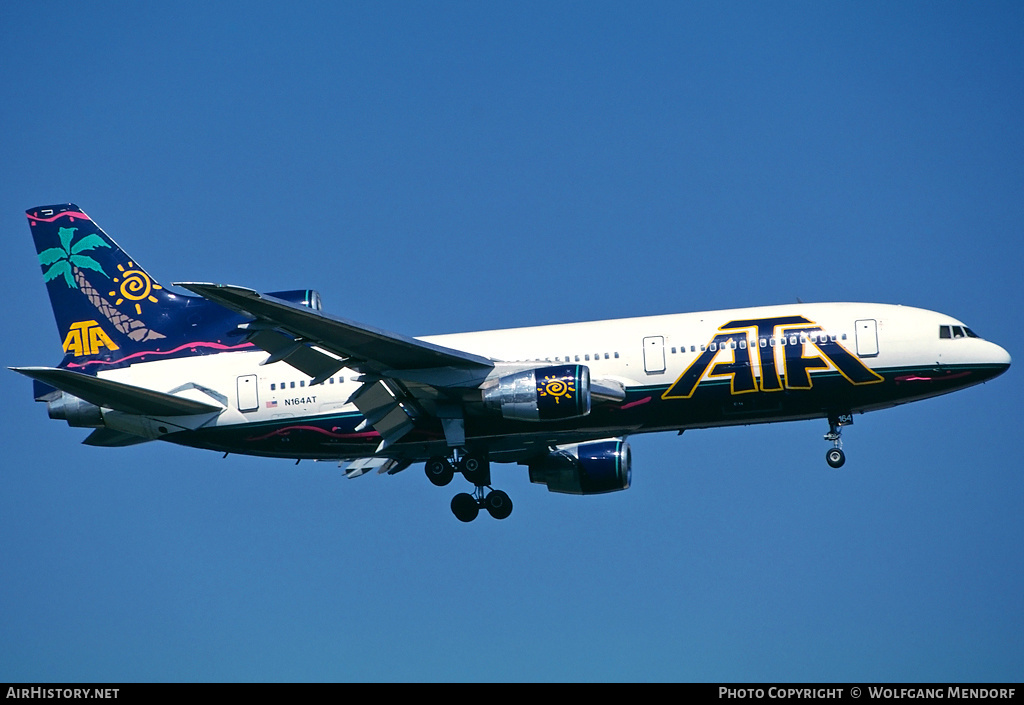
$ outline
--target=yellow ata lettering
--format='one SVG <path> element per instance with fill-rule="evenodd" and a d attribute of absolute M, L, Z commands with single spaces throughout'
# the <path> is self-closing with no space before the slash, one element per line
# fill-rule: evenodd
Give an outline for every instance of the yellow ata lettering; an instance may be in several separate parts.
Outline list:
<path fill-rule="evenodd" d="M 64 351 L 78 357 L 96 354 L 103 346 L 112 351 L 120 349 L 99 325 L 95 320 L 77 322 L 71 325 L 63 344 Z"/>

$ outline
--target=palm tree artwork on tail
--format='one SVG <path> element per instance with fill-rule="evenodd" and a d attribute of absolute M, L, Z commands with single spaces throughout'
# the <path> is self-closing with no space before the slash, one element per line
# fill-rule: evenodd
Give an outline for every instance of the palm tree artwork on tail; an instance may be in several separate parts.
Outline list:
<path fill-rule="evenodd" d="M 61 275 L 69 288 L 79 289 L 104 317 L 108 319 L 121 333 L 138 342 L 165 338 L 163 334 L 149 329 L 146 324 L 119 311 L 96 290 L 85 277 L 85 270 L 95 271 L 107 278 L 111 278 L 94 258 L 82 253 L 101 248 L 111 247 L 97 234 L 89 234 L 73 243 L 77 228 L 60 227 L 58 233 L 61 246 L 47 249 L 39 254 L 39 262 L 45 268 L 44 279 L 48 283 Z M 148 297 L 151 288 L 162 288 L 150 280 L 149 276 L 140 270 L 132 270 L 130 261 L 128 273 L 119 265 L 124 275 L 120 285 L 120 291 L 123 297 L 117 300 L 118 305 L 126 298 L 137 301 Z M 136 310 L 141 314 L 141 307 L 136 303 Z M 139 288 L 145 292 L 141 297 L 138 293 Z M 112 297 L 118 292 L 111 292 Z"/>

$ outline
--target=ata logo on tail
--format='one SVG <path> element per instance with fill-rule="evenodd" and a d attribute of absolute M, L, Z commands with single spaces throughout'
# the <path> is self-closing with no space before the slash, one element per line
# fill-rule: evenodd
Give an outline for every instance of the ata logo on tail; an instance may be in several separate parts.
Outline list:
<path fill-rule="evenodd" d="M 100 326 L 96 320 L 73 323 L 63 343 L 63 349 L 65 353 L 70 353 L 76 357 L 93 355 L 99 352 L 100 348 L 105 347 L 112 351 L 118 350 L 119 346 L 114 343 Z"/>

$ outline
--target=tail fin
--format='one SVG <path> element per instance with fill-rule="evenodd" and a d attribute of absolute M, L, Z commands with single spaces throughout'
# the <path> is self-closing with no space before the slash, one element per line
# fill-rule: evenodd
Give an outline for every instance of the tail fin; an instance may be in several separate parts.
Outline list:
<path fill-rule="evenodd" d="M 27 214 L 65 354 L 61 367 L 82 367 L 92 362 L 109 365 L 126 358 L 161 350 L 181 336 L 182 314 L 189 298 L 167 292 L 79 208 L 71 203 L 28 209 Z"/>

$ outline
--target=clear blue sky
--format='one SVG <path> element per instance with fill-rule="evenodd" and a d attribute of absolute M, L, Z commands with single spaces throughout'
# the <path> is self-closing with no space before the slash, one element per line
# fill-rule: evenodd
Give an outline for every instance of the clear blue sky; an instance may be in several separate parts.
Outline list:
<path fill-rule="evenodd" d="M 161 281 L 218 281 L 268 290 L 316 287 L 332 313 L 413 335 L 789 302 L 859 300 L 922 306 L 955 316 L 1012 352 L 1016 366 L 989 385 L 856 419 L 844 435 L 848 462 L 840 472 L 825 466 L 825 421 L 635 437 L 633 486 L 628 492 L 585 498 L 549 494 L 514 466 L 497 466 L 494 479 L 516 502 L 511 519 L 460 524 L 448 511 L 452 490 L 432 487 L 420 469 L 347 481 L 333 465 L 219 455 L 157 443 L 117 450 L 81 446 L 86 431 L 48 420 L 22 376 L 0 373 L 4 443 L 0 480 L 0 681 L 273 680 L 552 680 L 1019 681 L 1024 669 L 1024 479 L 1020 462 L 1024 203 L 1024 6 L 1017 2 L 797 3 L 121 3 L 4 2 L 0 7 L 0 223 L 6 240 L 3 365 L 55 364 L 61 352 L 23 209 L 53 202 L 75 201 Z"/>

